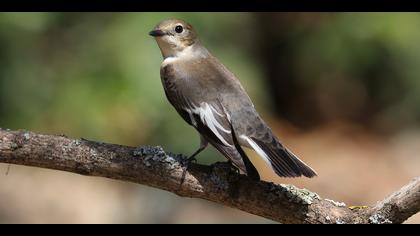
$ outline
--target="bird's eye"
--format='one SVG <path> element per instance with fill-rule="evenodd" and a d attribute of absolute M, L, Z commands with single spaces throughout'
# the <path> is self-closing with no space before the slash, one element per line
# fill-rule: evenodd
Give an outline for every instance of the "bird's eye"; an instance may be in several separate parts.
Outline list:
<path fill-rule="evenodd" d="M 183 27 L 181 25 L 177 25 L 175 28 L 175 32 L 178 33 L 182 33 L 183 31 Z"/>

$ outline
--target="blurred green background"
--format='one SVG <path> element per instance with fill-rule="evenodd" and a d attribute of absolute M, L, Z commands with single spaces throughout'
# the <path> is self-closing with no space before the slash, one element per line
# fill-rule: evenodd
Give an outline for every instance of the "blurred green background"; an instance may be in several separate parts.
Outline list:
<path fill-rule="evenodd" d="M 180 18 L 192 23 L 206 47 L 239 77 L 258 110 L 282 140 L 304 160 L 316 169 L 320 176 L 314 179 L 280 179 L 265 169 L 263 176 L 270 181 L 291 183 L 319 192 L 321 196 L 346 202 L 350 205 L 375 203 L 419 174 L 420 168 L 419 148 L 420 98 L 420 14 L 414 13 L 0 13 L 0 128 L 25 129 L 40 133 L 59 134 L 134 146 L 146 144 L 162 146 L 165 150 L 177 153 L 191 154 L 198 147 L 199 141 L 197 133 L 181 119 L 165 98 L 159 75 L 159 69 L 162 58 L 156 42 L 147 34 L 159 21 L 170 18 Z M 8 165 L 0 164 L 0 222 L 129 223 L 256 223 L 271 222 L 262 218 L 200 200 L 180 198 L 170 193 L 133 184 L 54 171 L 26 167 L 12 166 L 6 176 Z M 199 156 L 199 163 L 211 163 L 225 159 L 210 147 Z M 408 222 L 420 222 L 418 214 Z"/>

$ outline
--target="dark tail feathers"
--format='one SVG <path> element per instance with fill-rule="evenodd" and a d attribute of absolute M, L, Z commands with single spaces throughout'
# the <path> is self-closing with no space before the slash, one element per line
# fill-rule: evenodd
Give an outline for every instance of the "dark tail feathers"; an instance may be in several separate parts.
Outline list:
<path fill-rule="evenodd" d="M 270 160 L 272 166 L 276 174 L 282 177 L 294 177 L 305 176 L 310 178 L 317 175 L 315 171 L 313 170 L 299 159 L 291 152 L 285 147 L 281 145 L 278 141 L 274 139 L 272 143 L 266 143 L 253 138 L 252 139 L 266 154 Z"/>

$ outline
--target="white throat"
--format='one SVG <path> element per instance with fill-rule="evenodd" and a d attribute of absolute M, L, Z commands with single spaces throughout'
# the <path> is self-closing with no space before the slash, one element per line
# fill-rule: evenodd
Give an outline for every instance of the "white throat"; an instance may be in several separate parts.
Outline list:
<path fill-rule="evenodd" d="M 187 47 L 182 50 L 176 51 L 169 56 L 168 57 L 185 58 L 193 57 L 197 55 L 199 50 L 195 50 L 195 49 L 192 45 Z"/>
<path fill-rule="evenodd" d="M 178 51 L 172 50 L 172 53 L 168 53 L 167 55 L 163 49 L 161 48 L 163 56 L 164 56 L 164 60 L 162 63 L 162 67 L 163 67 L 168 64 L 178 60 L 187 60 L 196 58 L 200 58 L 204 57 L 208 55 L 208 51 L 205 48 L 192 45 L 185 48 L 181 51 Z"/>

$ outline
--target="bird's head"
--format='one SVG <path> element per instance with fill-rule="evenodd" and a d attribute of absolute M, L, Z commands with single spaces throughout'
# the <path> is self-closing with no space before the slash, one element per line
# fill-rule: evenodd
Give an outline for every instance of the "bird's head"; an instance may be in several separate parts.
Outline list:
<path fill-rule="evenodd" d="M 197 35 L 192 26 L 188 23 L 182 20 L 166 20 L 159 23 L 149 34 L 155 38 L 161 51 L 164 58 L 174 56 L 176 56 L 187 48 L 195 44 L 198 40 Z"/>

